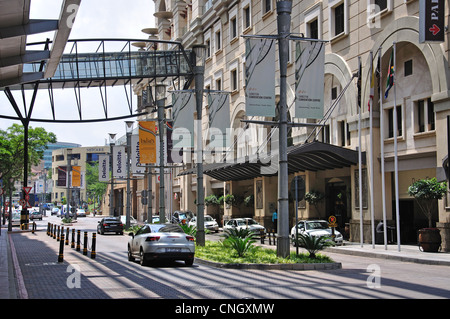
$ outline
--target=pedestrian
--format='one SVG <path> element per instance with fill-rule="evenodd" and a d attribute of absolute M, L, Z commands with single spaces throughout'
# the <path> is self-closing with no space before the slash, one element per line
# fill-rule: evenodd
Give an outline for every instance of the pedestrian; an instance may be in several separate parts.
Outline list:
<path fill-rule="evenodd" d="M 276 208 L 272 215 L 272 221 L 274 226 L 274 230 L 277 231 L 277 211 Z"/>

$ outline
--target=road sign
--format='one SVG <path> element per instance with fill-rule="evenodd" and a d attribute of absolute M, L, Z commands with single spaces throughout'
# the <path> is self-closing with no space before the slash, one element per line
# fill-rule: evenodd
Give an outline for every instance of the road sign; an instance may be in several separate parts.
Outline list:
<path fill-rule="evenodd" d="M 336 223 L 337 221 L 335 216 L 331 215 L 328 219 L 329 227 L 337 227 L 337 223 Z"/>
<path fill-rule="evenodd" d="M 24 208 L 32 208 L 32 207 L 29 202 L 30 197 L 29 193 L 31 192 L 32 187 L 23 187 L 23 189 L 25 193 L 24 199 L 20 200 L 23 201 L 21 205 Z"/>
<path fill-rule="evenodd" d="M 27 195 L 28 194 L 31 192 L 32 187 L 23 187 L 23 189 Z"/>

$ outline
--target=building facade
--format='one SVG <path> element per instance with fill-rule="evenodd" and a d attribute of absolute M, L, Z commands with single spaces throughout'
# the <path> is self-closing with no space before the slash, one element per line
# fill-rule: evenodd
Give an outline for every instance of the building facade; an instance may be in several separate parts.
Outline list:
<path fill-rule="evenodd" d="M 441 43 L 419 43 L 419 0 L 358 1 L 354 0 L 292 1 L 291 34 L 325 40 L 324 125 L 321 130 L 294 126 L 289 132 L 289 183 L 298 175 L 304 179 L 306 192 L 318 192 L 325 197 L 315 205 L 304 201 L 299 204 L 298 217 L 302 219 L 337 217 L 340 229 L 353 241 L 360 241 L 359 162 L 351 160 L 339 167 L 299 165 L 301 161 L 325 161 L 325 154 L 342 154 L 342 158 L 352 158 L 360 147 L 363 154 L 362 177 L 362 198 L 363 242 L 372 242 L 372 215 L 376 225 L 383 217 L 383 196 L 381 163 L 384 162 L 385 202 L 388 224 L 395 226 L 399 216 L 401 243 L 416 243 L 418 229 L 427 226 L 426 219 L 413 199 L 407 193 L 408 186 L 418 179 L 436 177 L 441 181 L 447 180 L 442 163 L 448 154 L 447 143 L 448 137 L 447 118 L 450 114 L 450 94 L 448 57 L 449 51 L 448 31 L 444 29 L 445 41 Z M 154 0 L 156 26 L 142 30 L 152 38 L 181 41 L 187 50 L 195 44 L 204 44 L 207 49 L 205 69 L 205 89 L 230 91 L 230 122 L 234 129 L 257 130 L 257 124 L 246 125 L 242 120 L 248 120 L 245 110 L 245 35 L 277 35 L 276 0 Z M 220 196 L 231 194 L 241 198 L 254 197 L 253 203 L 205 207 L 207 212 L 221 220 L 241 216 L 252 217 L 272 229 L 271 216 L 277 205 L 277 174 L 246 174 L 251 166 L 240 165 L 242 170 L 227 165 L 220 167 L 205 169 L 204 189 L 207 196 L 213 194 Z M 171 200 L 171 208 L 194 211 L 197 188 L 195 170 L 186 173 L 194 164 L 189 163 L 172 171 L 172 190 L 165 197 Z M 444 250 L 450 250 L 450 205 L 448 196 L 439 201 L 432 221 L 441 231 Z M 288 69 L 288 108 L 294 101 L 293 87 L 295 82 L 295 43 L 290 41 Z M 371 110 L 369 111 L 371 67 L 381 55 L 381 93 L 376 87 Z M 391 90 L 387 98 L 383 97 L 394 42 L 396 47 L 395 92 Z M 252 155 L 254 142 L 248 139 L 231 141 L 235 159 Z M 361 60 L 361 107 L 358 106 L 358 78 L 353 76 L 359 69 Z M 277 104 L 279 97 L 279 64 L 277 51 L 275 73 Z M 293 110 L 289 108 L 288 120 L 302 123 L 315 123 L 310 119 L 294 119 Z M 208 119 L 208 103 L 205 97 L 202 125 L 206 130 Z M 399 214 L 396 214 L 395 166 L 397 166 Z M 134 88 L 137 95 L 142 96 L 148 84 L 144 82 Z M 290 227 L 294 225 L 295 205 L 290 200 Z M 394 141 L 394 105 L 397 111 L 397 141 Z M 258 137 L 257 145 L 266 142 L 270 129 Z M 145 180 L 136 186 L 137 193 L 147 185 Z M 161 45 L 158 50 L 170 49 L 169 45 Z M 445 21 L 448 21 L 448 5 L 445 9 Z M 260 118 L 266 120 L 277 120 L 277 118 Z M 398 167 L 394 162 L 397 153 Z M 170 109 L 165 115 L 170 118 Z"/>

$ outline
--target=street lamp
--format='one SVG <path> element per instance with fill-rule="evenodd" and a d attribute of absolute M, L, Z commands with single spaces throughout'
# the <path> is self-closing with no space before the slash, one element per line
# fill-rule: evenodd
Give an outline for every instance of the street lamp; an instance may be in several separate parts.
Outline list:
<path fill-rule="evenodd" d="M 163 84 L 157 84 L 155 89 L 156 93 L 156 102 L 158 113 L 158 125 L 160 148 L 159 160 L 160 182 L 159 180 L 160 188 L 160 201 L 159 199 L 160 207 L 159 211 L 160 215 L 160 223 L 165 223 L 165 190 L 164 159 L 164 123 L 164 113 L 166 90 L 166 86 Z M 150 199 L 151 201 L 151 194 L 149 194 Z"/>
<path fill-rule="evenodd" d="M 197 233 L 196 238 L 198 246 L 205 246 L 204 216 L 204 200 L 203 177 L 203 147 L 201 123 L 202 117 L 203 88 L 204 84 L 205 59 L 206 53 L 206 47 L 203 45 L 193 45 L 193 52 L 195 56 L 194 77 L 196 102 L 197 120 L 197 149 L 196 151 L 197 155 L 196 159 L 197 163 Z"/>
<path fill-rule="evenodd" d="M 68 219 L 70 216 L 70 212 L 71 192 L 71 172 L 72 168 L 71 163 L 72 150 L 71 148 L 67 148 L 66 150 L 67 162 L 67 194 L 66 198 L 67 202 L 67 207 L 65 217 Z"/>
<path fill-rule="evenodd" d="M 130 196 L 131 191 L 130 184 L 130 175 L 131 177 L 130 171 L 131 149 L 131 135 L 133 131 L 133 127 L 134 121 L 125 121 L 126 127 L 127 150 L 127 185 L 126 192 L 127 190 L 126 199 L 127 202 L 126 207 L 126 228 L 127 230 L 130 226 L 131 207 L 130 202 L 131 201 Z"/>
<path fill-rule="evenodd" d="M 292 1 L 277 1 L 277 14 L 278 36 L 279 49 L 280 77 L 279 126 L 279 161 L 278 184 L 278 207 L 279 221 L 277 225 L 277 232 L 278 236 L 277 247 L 277 256 L 285 258 L 290 255 L 289 228 L 288 174 L 287 143 L 287 66 L 289 54 L 289 40 L 291 19 Z"/>
<path fill-rule="evenodd" d="M 114 177 L 113 158 L 113 148 L 115 144 L 115 140 L 116 134 L 114 133 L 109 133 L 110 154 L 111 172 L 111 180 L 110 199 L 110 216 L 115 216 L 114 203 Z"/>

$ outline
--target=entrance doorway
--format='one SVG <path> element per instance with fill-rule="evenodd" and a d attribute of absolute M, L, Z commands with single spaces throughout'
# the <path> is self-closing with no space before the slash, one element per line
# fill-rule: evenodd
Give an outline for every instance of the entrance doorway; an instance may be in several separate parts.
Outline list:
<path fill-rule="evenodd" d="M 326 188 L 326 218 L 332 215 L 336 216 L 338 226 L 337 229 L 339 231 L 344 235 L 345 231 L 345 225 L 348 221 L 347 204 L 347 185 L 343 182 L 332 183 L 328 182 Z"/>

